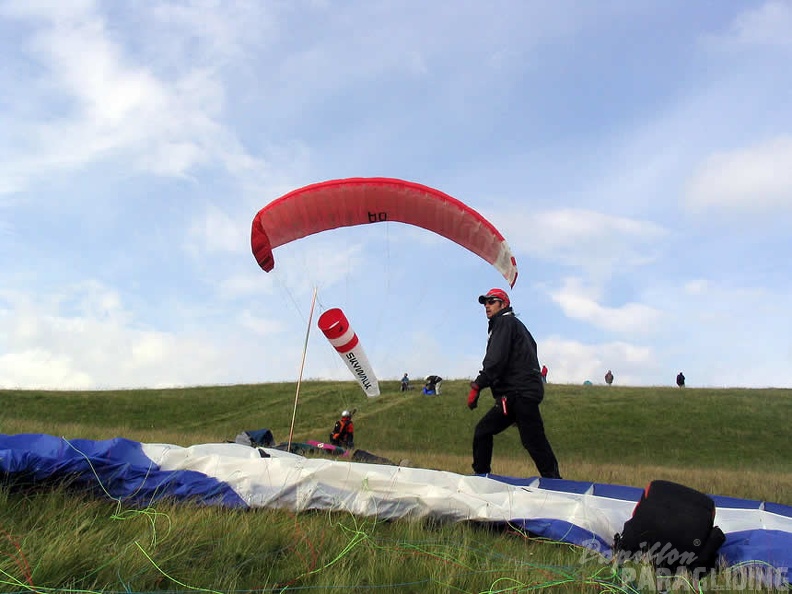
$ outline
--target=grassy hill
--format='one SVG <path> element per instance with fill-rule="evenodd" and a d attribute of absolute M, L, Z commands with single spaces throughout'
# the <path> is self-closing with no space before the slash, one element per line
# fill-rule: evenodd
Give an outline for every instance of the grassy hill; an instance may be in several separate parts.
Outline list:
<path fill-rule="evenodd" d="M 786 475 L 792 472 L 792 441 L 788 437 L 787 421 L 792 414 L 792 390 L 639 388 L 548 384 L 543 410 L 547 432 L 566 478 L 643 485 L 648 479 L 684 475 L 698 487 L 715 493 L 792 502 L 792 489 L 777 490 L 765 480 L 745 480 L 750 476 Z M 297 387 L 292 383 L 173 389 L 78 392 L 60 391 L 0 391 L 0 430 L 6 433 L 40 432 L 66 436 L 102 439 L 121 436 L 141 441 L 173 443 L 183 445 L 231 440 L 242 430 L 269 427 L 278 441 L 287 441 Z M 409 458 L 413 465 L 469 473 L 472 429 L 490 401 L 486 390 L 476 411 L 466 409 L 467 382 L 446 381 L 440 397 L 424 397 L 419 391 L 399 392 L 398 382 L 383 382 L 383 396 L 369 400 L 354 382 L 306 382 L 301 385 L 293 440 L 325 439 L 342 409 L 356 408 L 356 446 L 393 459 Z M 518 476 L 533 476 L 537 471 L 521 446 L 516 429 L 496 437 L 493 472 Z"/>
<path fill-rule="evenodd" d="M 515 533 L 508 537 L 469 526 L 432 526 L 315 514 L 292 514 L 267 510 L 240 512 L 161 504 L 154 510 L 127 510 L 114 501 L 94 501 L 63 487 L 48 491 L 20 493 L 4 485 L 0 493 L 0 521 L 6 540 L 0 560 L 0 591 L 264 591 L 361 589 L 364 583 L 380 592 L 515 591 L 502 578 L 531 587 L 552 587 L 560 591 L 601 591 L 600 579 L 612 591 L 630 591 L 609 568 L 596 561 L 581 562 L 581 553 L 566 546 L 530 541 Z M 641 486 L 653 479 L 675 480 L 706 492 L 792 504 L 792 442 L 787 435 L 792 406 L 792 390 L 638 388 L 549 384 L 542 409 L 547 432 L 566 478 Z M 183 445 L 232 440 L 242 430 L 269 427 L 279 442 L 288 438 L 297 386 L 286 383 L 176 389 L 78 392 L 0 390 L 0 431 L 7 433 L 46 433 L 73 438 L 126 438 Z M 341 410 L 356 408 L 356 447 L 394 460 L 409 459 L 412 466 L 470 473 L 472 429 L 488 404 L 489 392 L 485 392 L 476 411 L 466 409 L 467 381 L 444 381 L 442 396 L 426 398 L 419 391 L 399 392 L 398 382 L 383 382 L 383 396 L 369 400 L 353 382 L 304 382 L 301 387 L 293 440 L 325 440 Z M 493 472 L 515 476 L 535 476 L 535 468 L 520 444 L 516 428 L 496 437 Z"/>

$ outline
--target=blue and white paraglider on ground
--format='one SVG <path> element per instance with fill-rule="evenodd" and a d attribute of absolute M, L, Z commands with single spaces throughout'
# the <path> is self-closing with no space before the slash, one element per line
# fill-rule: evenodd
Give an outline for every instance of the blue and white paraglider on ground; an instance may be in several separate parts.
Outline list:
<path fill-rule="evenodd" d="M 508 522 L 542 538 L 583 546 L 607 559 L 613 554 L 614 537 L 630 517 L 642 492 L 641 488 L 565 480 L 495 476 L 469 476 L 443 471 L 299 456 L 274 448 L 257 448 L 235 443 L 215 443 L 189 446 L 143 443 L 121 438 L 107 440 L 69 439 L 43 434 L 0 435 L 0 475 L 31 483 L 49 483 L 63 479 L 132 504 L 148 505 L 162 498 L 193 501 L 208 505 L 241 508 L 265 507 L 295 511 L 316 510 L 340 511 L 382 519 L 429 518 L 444 521 Z M 792 506 L 713 495 L 716 508 L 715 521 L 727 537 L 719 553 L 725 565 L 756 564 L 777 569 L 787 585 L 789 578 L 784 572 L 792 565 Z"/>

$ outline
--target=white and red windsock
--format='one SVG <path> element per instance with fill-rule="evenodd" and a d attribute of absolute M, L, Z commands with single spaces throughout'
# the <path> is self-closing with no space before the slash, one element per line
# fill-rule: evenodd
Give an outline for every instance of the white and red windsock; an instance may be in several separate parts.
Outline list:
<path fill-rule="evenodd" d="M 370 397 L 380 396 L 379 384 L 366 355 L 361 346 L 358 338 L 341 309 L 333 308 L 324 312 L 318 319 L 318 327 L 323 333 L 342 358 L 365 392 Z"/>

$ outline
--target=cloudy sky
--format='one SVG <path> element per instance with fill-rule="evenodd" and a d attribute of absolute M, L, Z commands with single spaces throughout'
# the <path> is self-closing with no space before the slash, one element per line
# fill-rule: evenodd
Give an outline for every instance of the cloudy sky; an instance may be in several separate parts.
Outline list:
<path fill-rule="evenodd" d="M 264 274 L 250 251 L 250 224 L 257 211 L 290 189 L 342 177 L 394 176 L 438 188 L 473 207 L 499 228 L 513 249 L 521 273 L 511 294 L 515 310 L 533 333 L 551 382 L 601 382 L 610 368 L 621 385 L 672 385 L 677 371 L 684 370 L 690 386 L 792 386 L 792 239 L 792 1 L 466 1 L 358 0 L 93 2 L 89 0 L 0 0 L 0 387 L 90 389 L 297 381 L 308 334 L 303 378 L 352 379 L 315 325 L 318 312 L 336 306 L 345 309 L 380 379 L 436 374 L 453 379 L 476 376 L 486 343 L 486 319 L 476 297 L 505 281 L 492 267 L 458 245 L 414 226 L 389 223 L 322 233 L 275 249 L 276 270 Z M 319 299 L 308 324 L 314 286 Z"/>

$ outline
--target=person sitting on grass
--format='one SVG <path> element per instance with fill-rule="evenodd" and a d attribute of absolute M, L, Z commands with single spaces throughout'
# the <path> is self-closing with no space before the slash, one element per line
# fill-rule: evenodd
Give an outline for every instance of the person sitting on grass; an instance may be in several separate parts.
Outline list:
<path fill-rule="evenodd" d="M 335 446 L 342 447 L 349 449 L 354 448 L 354 427 L 351 414 L 348 410 L 344 410 L 339 420 L 335 424 L 330 436 L 330 443 Z"/>

